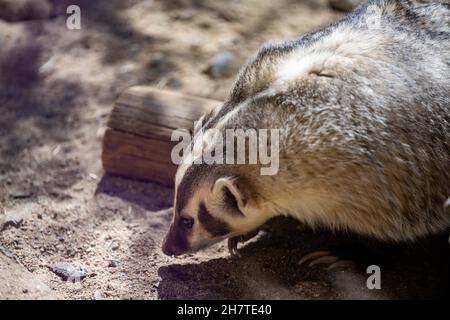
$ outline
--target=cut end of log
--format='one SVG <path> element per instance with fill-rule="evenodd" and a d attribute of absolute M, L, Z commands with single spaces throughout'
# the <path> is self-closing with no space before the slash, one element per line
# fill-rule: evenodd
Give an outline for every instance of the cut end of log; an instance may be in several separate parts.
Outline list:
<path fill-rule="evenodd" d="M 178 142 L 171 141 L 172 132 L 177 129 L 183 129 L 192 130 L 194 122 L 200 118 L 203 114 L 219 106 L 222 102 L 182 94 L 150 87 L 140 86 L 127 89 L 117 100 L 109 117 L 108 126 L 103 139 L 102 160 L 103 166 L 106 173 L 142 180 L 151 181 L 172 187 L 177 167 L 171 160 L 171 150 Z"/>

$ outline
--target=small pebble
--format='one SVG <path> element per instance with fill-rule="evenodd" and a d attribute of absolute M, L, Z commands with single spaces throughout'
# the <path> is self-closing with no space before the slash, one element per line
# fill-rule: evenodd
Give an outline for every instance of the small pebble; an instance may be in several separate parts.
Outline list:
<path fill-rule="evenodd" d="M 118 266 L 118 265 L 117 261 L 111 260 L 110 260 L 108 264 L 108 267 L 112 267 L 114 268 Z"/>
<path fill-rule="evenodd" d="M 84 268 L 80 267 L 75 267 L 71 264 L 66 262 L 57 262 L 50 265 L 49 264 L 49 269 L 54 273 L 60 277 L 63 281 L 69 281 L 74 283 L 79 282 L 85 278 L 86 276 L 86 271 Z"/>
<path fill-rule="evenodd" d="M 95 291 L 93 296 L 94 298 L 94 300 L 103 300 L 103 297 L 100 291 L 96 290 L 98 291 Z"/>
<path fill-rule="evenodd" d="M 116 250 L 120 248 L 120 243 L 116 241 L 114 241 L 111 245 L 111 250 L 115 251 Z"/>

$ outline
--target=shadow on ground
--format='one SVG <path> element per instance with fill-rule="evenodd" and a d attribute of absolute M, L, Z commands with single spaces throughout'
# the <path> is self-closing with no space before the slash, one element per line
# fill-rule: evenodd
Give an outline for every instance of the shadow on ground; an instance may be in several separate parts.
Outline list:
<path fill-rule="evenodd" d="M 50 159 L 49 153 L 63 142 L 68 140 L 79 127 L 78 115 L 79 107 L 86 104 L 86 99 L 81 85 L 71 78 L 47 80 L 43 74 L 41 67 L 49 55 L 41 38 L 45 32 L 41 21 L 31 21 L 22 25 L 9 25 L 0 35 L 2 46 L 0 53 L 0 111 L 2 115 L 0 122 L 0 178 L 3 174 L 7 189 L 13 197 L 18 193 L 22 195 L 50 195 L 59 199 L 67 197 L 64 191 L 82 178 L 77 161 L 70 157 L 63 159 L 60 155 L 70 153 L 69 149 L 63 148 L 61 154 Z M 35 177 L 39 174 L 46 177 L 44 182 Z"/>
<path fill-rule="evenodd" d="M 241 257 L 213 259 L 206 262 L 186 264 L 178 263 L 161 267 L 158 271 L 161 281 L 158 288 L 158 298 L 163 299 L 411 299 L 446 298 L 450 292 L 448 274 L 450 251 L 445 239 L 440 237 L 425 240 L 420 244 L 413 246 L 407 245 L 395 246 L 376 243 L 350 235 L 332 235 L 325 232 L 315 233 L 307 229 L 298 230 L 299 224 L 289 219 L 279 219 L 268 224 L 264 235 L 240 250 Z M 323 266 L 298 266 L 298 262 L 304 254 L 317 249 L 327 247 L 344 259 L 352 259 L 358 266 L 354 269 L 339 269 L 328 271 Z M 382 290 L 369 290 L 366 285 L 367 278 L 366 267 L 373 264 L 381 267 Z"/>
<path fill-rule="evenodd" d="M 71 5 L 78 5 L 82 11 L 83 23 L 88 27 L 105 34 L 108 48 L 105 52 L 103 63 L 108 64 L 113 64 L 125 59 L 132 59 L 141 51 L 133 49 L 138 47 L 130 45 L 130 43 L 137 44 L 141 47 L 145 44 L 152 44 L 157 40 L 141 33 L 133 27 L 129 20 L 123 18 L 122 13 L 127 9 L 138 3 L 142 2 L 142 0 L 99 0 L 95 1 L 85 0 L 59 0 L 54 2 L 54 16 L 62 16 L 66 15 L 66 8 Z M 91 39 L 86 39 L 82 45 L 90 46 L 89 41 Z"/>
<path fill-rule="evenodd" d="M 278 218 L 269 222 L 255 239 L 251 240 L 239 250 L 240 257 L 231 257 L 224 251 L 224 246 L 211 248 L 188 257 L 164 259 L 168 262 L 158 268 L 160 280 L 157 289 L 158 299 L 438 299 L 447 298 L 450 294 L 448 271 L 450 267 L 450 249 L 446 235 L 427 238 L 412 244 L 395 245 L 381 243 L 352 234 L 332 233 L 325 230 L 312 230 L 289 218 Z M 115 202 L 118 198 L 133 205 L 134 216 L 128 216 L 126 212 L 121 214 L 131 221 L 145 221 L 145 232 L 140 236 L 134 237 L 132 248 L 137 251 L 129 257 L 129 263 L 137 263 L 134 259 L 138 256 L 148 257 L 151 261 L 155 251 L 159 252 L 162 239 L 170 223 L 171 213 L 161 210 L 172 205 L 173 190 L 155 184 L 106 175 L 97 186 L 96 198 L 106 195 L 110 198 L 102 200 L 104 205 L 114 208 L 121 207 Z M 299 266 L 298 262 L 302 256 L 312 251 L 328 249 L 343 260 L 352 260 L 357 264 L 355 268 L 340 268 L 329 271 L 323 266 Z M 382 290 L 368 290 L 366 283 L 369 276 L 366 272 L 368 265 L 378 265 L 381 270 Z M 129 278 L 130 286 L 145 283 L 145 277 Z"/>
<path fill-rule="evenodd" d="M 155 211 L 170 207 L 172 205 L 173 193 L 172 189 L 153 183 L 146 182 L 128 179 L 116 176 L 105 174 L 97 186 L 95 194 L 97 195 L 102 194 L 106 194 L 113 197 L 117 197 L 132 203 L 149 211 Z"/>

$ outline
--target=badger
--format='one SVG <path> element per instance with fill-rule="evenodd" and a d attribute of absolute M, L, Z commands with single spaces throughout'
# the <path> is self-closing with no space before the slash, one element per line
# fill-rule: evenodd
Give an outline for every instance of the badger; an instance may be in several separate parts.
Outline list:
<path fill-rule="evenodd" d="M 277 216 L 290 216 L 311 227 L 325 227 L 333 230 L 350 232 L 389 242 L 410 242 L 422 237 L 444 231 L 450 226 L 450 210 L 443 207 L 450 194 L 450 8 L 448 4 L 401 0 L 372 0 L 361 5 L 347 16 L 319 31 L 306 34 L 297 39 L 264 45 L 242 68 L 232 89 L 224 104 L 203 116 L 196 130 L 192 144 L 199 143 L 208 151 L 223 144 L 223 135 L 204 133 L 211 129 L 223 133 L 229 129 L 279 129 L 278 159 L 279 167 L 275 175 L 261 175 L 262 162 L 252 164 L 240 163 L 228 164 L 223 161 L 207 164 L 196 161 L 198 154 L 189 153 L 177 169 L 172 223 L 163 243 L 163 252 L 169 256 L 195 252 L 227 238 L 231 253 L 237 248 L 237 243 L 252 237 L 264 223 Z"/>

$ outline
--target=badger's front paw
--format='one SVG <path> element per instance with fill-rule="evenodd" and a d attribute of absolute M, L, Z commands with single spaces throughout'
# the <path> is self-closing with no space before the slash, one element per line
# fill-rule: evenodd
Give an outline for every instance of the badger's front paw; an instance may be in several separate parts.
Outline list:
<path fill-rule="evenodd" d="M 256 236 L 259 232 L 259 229 L 257 229 L 253 231 L 252 232 L 234 237 L 228 239 L 228 249 L 231 255 L 234 256 L 240 256 L 238 252 L 238 244 L 240 243 L 244 243 L 249 240 Z"/>
<path fill-rule="evenodd" d="M 236 236 L 238 237 L 233 237 L 228 239 L 228 249 L 231 256 L 239 256 L 239 254 L 237 250 L 238 244 L 240 240 L 239 241 L 240 236 Z"/>

